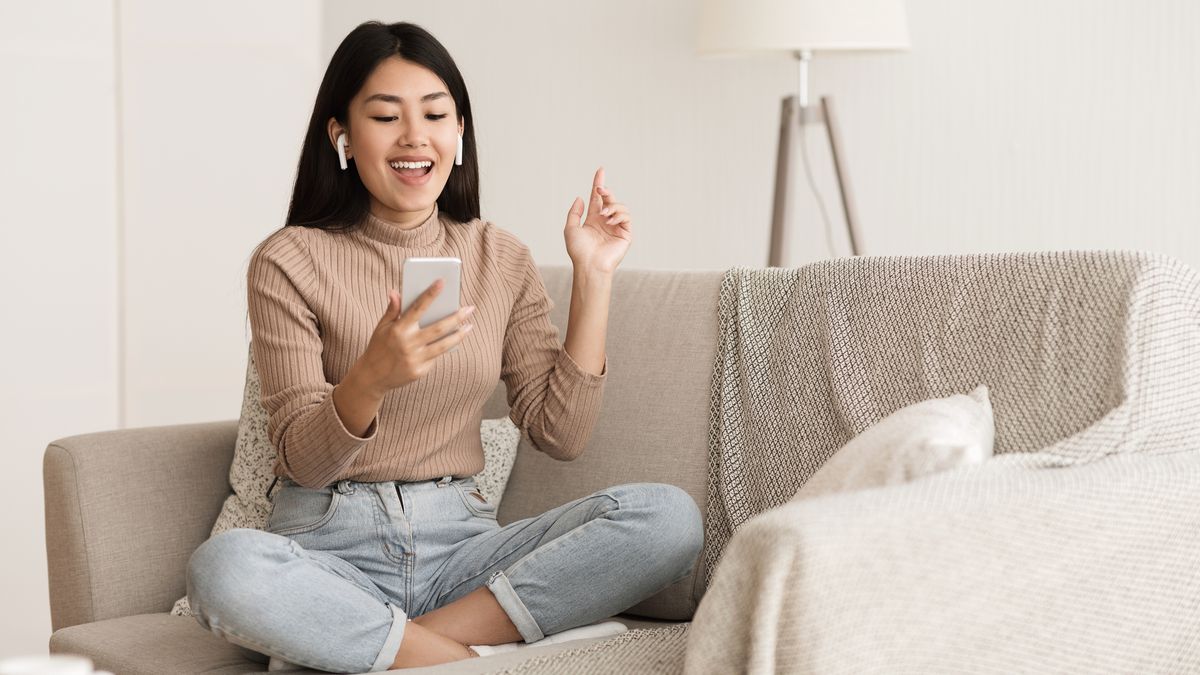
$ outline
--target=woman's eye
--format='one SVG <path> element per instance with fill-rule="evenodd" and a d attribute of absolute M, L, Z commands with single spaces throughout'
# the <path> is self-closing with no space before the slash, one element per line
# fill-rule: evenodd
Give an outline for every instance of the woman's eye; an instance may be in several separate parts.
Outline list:
<path fill-rule="evenodd" d="M 372 119 L 384 122 L 394 120 L 398 118 L 394 116 L 388 117 L 372 117 Z M 435 120 L 439 120 L 447 117 L 447 114 L 443 114 L 435 115 L 431 114 L 426 117 Z"/>

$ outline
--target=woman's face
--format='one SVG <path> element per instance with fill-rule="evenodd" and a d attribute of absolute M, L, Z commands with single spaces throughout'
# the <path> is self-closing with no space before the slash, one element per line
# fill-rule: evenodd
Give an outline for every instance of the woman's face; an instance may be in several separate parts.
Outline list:
<path fill-rule="evenodd" d="M 391 57 L 380 63 L 351 102 L 349 108 L 351 130 L 347 132 L 346 157 L 353 158 L 359 174 L 371 197 L 371 210 L 376 216 L 399 224 L 406 228 L 417 226 L 427 218 L 443 189 L 453 168 L 458 136 L 461 132 L 455 103 L 443 81 L 429 69 L 398 57 Z M 398 168 L 392 164 L 401 159 L 408 161 L 432 161 L 432 168 L 416 170 Z M 336 138 L 344 130 L 332 117 L 329 123 L 331 141 L 336 149 Z"/>

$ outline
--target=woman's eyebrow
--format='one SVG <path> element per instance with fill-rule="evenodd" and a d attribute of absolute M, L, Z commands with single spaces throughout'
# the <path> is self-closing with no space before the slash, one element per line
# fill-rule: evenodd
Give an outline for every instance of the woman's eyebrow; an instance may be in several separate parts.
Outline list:
<path fill-rule="evenodd" d="M 391 103 L 402 103 L 404 99 L 395 95 L 380 93 L 376 93 L 366 98 L 363 103 L 368 103 L 374 100 L 379 100 Z M 448 96 L 447 92 L 441 91 L 427 94 L 420 99 L 426 101 Z"/>

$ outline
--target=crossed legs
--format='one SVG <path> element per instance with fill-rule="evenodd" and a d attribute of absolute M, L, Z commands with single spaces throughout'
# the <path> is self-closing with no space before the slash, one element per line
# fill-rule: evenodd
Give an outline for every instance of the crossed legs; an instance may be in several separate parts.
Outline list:
<path fill-rule="evenodd" d="M 462 581 L 449 577 L 442 597 L 455 597 L 455 584 L 477 583 L 480 577 L 503 568 L 504 574 L 410 621 L 400 646 L 394 667 L 434 664 L 476 656 L 466 645 L 494 645 L 524 640 L 529 641 L 614 614 L 689 574 L 703 540 L 702 519 L 693 499 L 676 486 L 655 483 L 617 485 L 560 506 L 538 516 L 513 523 L 479 539 L 459 553 L 465 557 L 452 568 L 470 572 Z M 500 593 L 525 629 L 523 634 L 495 595 Z M 519 598 L 510 597 L 517 587 L 521 592 Z"/>

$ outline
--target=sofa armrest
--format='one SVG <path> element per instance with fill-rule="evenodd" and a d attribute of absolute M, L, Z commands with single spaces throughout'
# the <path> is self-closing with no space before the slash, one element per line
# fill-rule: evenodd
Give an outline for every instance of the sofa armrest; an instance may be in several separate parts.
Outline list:
<path fill-rule="evenodd" d="M 46 446 L 43 463 L 46 538 L 52 629 L 129 615 L 169 611 L 176 600 L 185 594 L 185 566 L 193 550 L 208 537 L 225 498 L 231 493 L 228 476 L 237 436 L 237 420 L 116 430 L 60 438 Z"/>
<path fill-rule="evenodd" d="M 731 538 L 692 622 L 685 662 L 685 673 L 763 672 L 824 673 L 891 672 L 1200 672 L 1200 467 L 1200 450 L 1160 455 L 1115 455 L 1067 469 L 1023 469 L 1011 454 L 900 485 L 791 501 L 748 520 Z"/>

